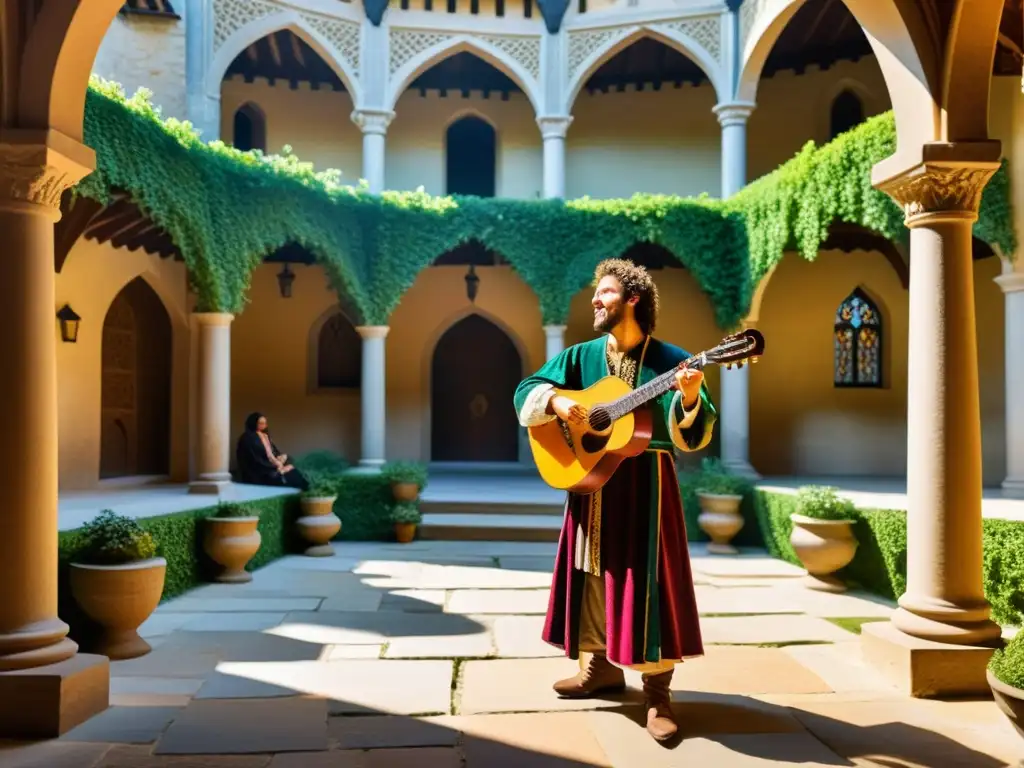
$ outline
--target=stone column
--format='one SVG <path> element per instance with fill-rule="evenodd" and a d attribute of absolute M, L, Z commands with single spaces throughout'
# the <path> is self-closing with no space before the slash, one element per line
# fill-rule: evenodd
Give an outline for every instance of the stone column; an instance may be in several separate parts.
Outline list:
<path fill-rule="evenodd" d="M 907 587 L 890 622 L 864 631 L 864 655 L 897 677 L 896 681 L 917 696 L 986 693 L 985 666 L 1002 630 L 991 618 L 982 583 L 982 466 L 980 411 L 971 239 L 982 190 L 998 166 L 999 142 L 981 142 L 974 144 L 925 145 L 924 162 L 875 183 L 903 207 L 910 236 L 912 258 L 908 354 Z"/>
<path fill-rule="evenodd" d="M 566 325 L 545 325 L 544 329 L 546 340 L 546 360 L 550 361 L 564 350 L 565 345 L 564 338 L 565 331 L 567 327 Z"/>
<path fill-rule="evenodd" d="M 221 83 L 206 83 L 212 55 L 213 20 L 213 4 L 203 0 L 187 0 L 184 6 L 185 36 L 185 65 L 187 104 L 187 118 L 200 132 L 202 140 L 208 143 L 220 138 L 221 117 L 220 90 Z"/>
<path fill-rule="evenodd" d="M 1024 272 L 1008 272 L 994 279 L 1005 294 L 1005 417 L 1007 474 L 1002 486 L 1007 496 L 1024 497 Z"/>
<path fill-rule="evenodd" d="M 389 326 L 360 326 L 355 329 L 363 339 L 361 385 L 361 456 L 359 467 L 365 471 L 379 471 L 385 462 L 386 450 L 386 351 L 385 339 L 389 331 Z"/>
<path fill-rule="evenodd" d="M 361 109 L 353 112 L 351 118 L 363 133 L 363 155 L 362 176 L 368 182 L 370 193 L 379 194 L 385 189 L 385 163 L 386 135 L 387 129 L 396 114 L 388 110 Z"/>
<path fill-rule="evenodd" d="M 543 142 L 543 198 L 564 198 L 566 186 L 565 141 L 568 129 L 573 119 L 571 116 L 541 116 L 536 119 L 541 131 Z"/>
<path fill-rule="evenodd" d="M 724 465 L 733 472 L 754 479 L 760 477 L 749 462 L 749 364 L 740 368 L 722 369 L 720 400 L 721 457 Z M 746 182 L 746 121 L 756 105 L 749 102 L 720 103 L 713 110 L 722 126 L 721 171 L 721 196 L 724 200 L 742 189 Z"/>
<path fill-rule="evenodd" d="M 0 465 L 0 487 L 3 491 L 0 544 L 0 737 L 55 737 L 108 707 L 110 662 L 104 657 L 77 654 L 78 645 L 67 637 L 69 626 L 58 617 L 58 426 L 56 344 L 59 338 L 54 286 L 54 223 L 59 220 L 61 193 L 89 173 L 95 159 L 91 150 L 57 133 L 13 130 L 4 133 L 0 147 L 0 231 L 3 243 L 0 261 L 0 304 L 6 316 L 0 326 L 0 348 L 7 371 L 0 379 L 0 398 L 4 411 L 4 430 L 9 451 Z M 91 332 L 101 333 L 102 316 L 82 320 L 96 325 Z"/>
<path fill-rule="evenodd" d="M 220 494 L 230 485 L 231 427 L 230 417 L 231 327 L 234 315 L 227 313 L 192 313 L 192 326 L 197 341 L 196 354 L 197 371 L 196 384 L 196 444 L 197 454 L 195 463 L 196 479 L 190 484 L 190 493 Z"/>

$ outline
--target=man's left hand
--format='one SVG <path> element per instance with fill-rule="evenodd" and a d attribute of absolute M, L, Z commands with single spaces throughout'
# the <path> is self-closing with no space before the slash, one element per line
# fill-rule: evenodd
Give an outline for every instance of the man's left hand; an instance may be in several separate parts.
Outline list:
<path fill-rule="evenodd" d="M 700 396 L 700 391 L 704 376 L 702 371 L 695 369 L 682 369 L 675 372 L 676 388 L 680 390 L 682 394 L 682 402 L 684 407 L 688 409 L 694 405 Z"/>

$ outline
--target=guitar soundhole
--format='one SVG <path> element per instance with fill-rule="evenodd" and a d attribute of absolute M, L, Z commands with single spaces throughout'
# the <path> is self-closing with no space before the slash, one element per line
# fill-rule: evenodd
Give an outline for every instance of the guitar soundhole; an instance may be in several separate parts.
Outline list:
<path fill-rule="evenodd" d="M 596 407 L 589 412 L 589 422 L 591 429 L 600 432 L 609 428 L 611 424 L 611 417 L 609 413 L 605 408 L 600 407 Z"/>
<path fill-rule="evenodd" d="M 581 448 L 588 453 L 595 453 L 603 450 L 607 443 L 608 437 L 605 435 L 599 435 L 588 432 L 581 437 Z"/>

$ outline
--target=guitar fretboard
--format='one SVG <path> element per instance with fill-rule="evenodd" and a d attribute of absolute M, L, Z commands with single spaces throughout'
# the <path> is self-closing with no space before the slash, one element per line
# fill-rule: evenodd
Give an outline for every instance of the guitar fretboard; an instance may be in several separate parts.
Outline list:
<path fill-rule="evenodd" d="M 703 352 L 702 354 L 690 357 L 679 366 L 659 376 L 628 394 L 603 406 L 603 410 L 607 412 L 613 421 L 618 419 L 630 412 L 668 391 L 674 386 L 676 372 L 681 368 L 700 369 L 704 367 L 706 360 Z"/>

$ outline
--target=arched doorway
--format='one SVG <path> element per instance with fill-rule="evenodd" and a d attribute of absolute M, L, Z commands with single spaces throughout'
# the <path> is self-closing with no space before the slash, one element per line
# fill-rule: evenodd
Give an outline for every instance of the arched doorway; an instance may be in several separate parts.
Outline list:
<path fill-rule="evenodd" d="M 123 288 L 111 304 L 104 322 L 102 345 L 100 478 L 169 474 L 170 452 L 170 409 L 172 353 L 172 332 L 170 318 L 159 297 L 142 278 L 136 278 Z"/>
<path fill-rule="evenodd" d="M 478 314 L 471 314 L 450 327 L 438 342 L 433 355 L 431 381 L 431 457 L 434 462 L 517 462 L 519 453 L 519 427 L 512 401 L 514 391 L 522 377 L 522 362 L 518 351 L 509 336 L 496 325 Z"/>
<path fill-rule="evenodd" d="M 496 132 L 489 122 L 472 115 L 455 120 L 447 129 L 445 145 L 446 157 L 446 194 L 473 195 L 480 197 L 494 197 L 496 193 L 497 149 Z"/>

